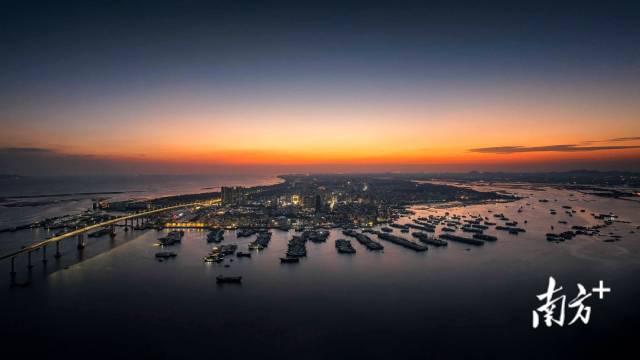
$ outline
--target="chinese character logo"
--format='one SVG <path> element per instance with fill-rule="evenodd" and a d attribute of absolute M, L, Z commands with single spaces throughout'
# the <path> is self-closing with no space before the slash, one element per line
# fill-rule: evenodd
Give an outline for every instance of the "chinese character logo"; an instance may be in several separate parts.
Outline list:
<path fill-rule="evenodd" d="M 545 302 L 532 312 L 533 316 L 533 328 L 537 328 L 542 320 L 547 327 L 551 327 L 555 324 L 563 327 L 565 320 L 565 309 L 567 302 L 567 296 L 561 294 L 563 287 L 556 287 L 556 282 L 553 277 L 549 277 L 549 282 L 546 292 L 537 296 L 538 300 Z M 592 288 L 588 294 L 583 284 L 577 283 L 578 291 L 577 296 L 568 302 L 568 307 L 575 310 L 575 314 L 568 325 L 572 325 L 579 320 L 586 324 L 590 321 L 591 307 L 583 303 L 594 294 L 592 293 L 598 293 L 600 299 L 604 299 L 604 293 L 611 292 L 611 288 L 604 288 L 604 283 L 601 279 L 597 288 Z"/>

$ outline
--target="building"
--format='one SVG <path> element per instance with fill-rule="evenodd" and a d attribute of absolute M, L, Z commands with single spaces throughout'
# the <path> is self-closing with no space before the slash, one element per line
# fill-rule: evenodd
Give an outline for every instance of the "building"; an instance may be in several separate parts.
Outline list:
<path fill-rule="evenodd" d="M 315 207 L 315 196 L 311 195 L 313 194 L 309 194 L 302 197 L 302 204 L 303 208 L 308 209 L 314 209 Z"/>
<path fill-rule="evenodd" d="M 318 193 L 315 197 L 315 212 L 317 213 L 321 213 L 323 210 L 323 205 L 322 198 Z"/>
<path fill-rule="evenodd" d="M 245 203 L 245 192 L 243 187 L 222 187 L 221 190 L 222 205 L 239 205 Z"/>
<path fill-rule="evenodd" d="M 233 203 L 233 196 L 234 188 L 232 187 L 221 187 L 221 200 L 223 205 L 229 205 Z"/>

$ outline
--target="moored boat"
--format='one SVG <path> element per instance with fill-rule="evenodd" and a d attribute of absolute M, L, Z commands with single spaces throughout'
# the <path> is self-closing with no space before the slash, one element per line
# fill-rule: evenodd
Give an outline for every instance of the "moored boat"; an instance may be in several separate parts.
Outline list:
<path fill-rule="evenodd" d="M 241 283 L 242 279 L 242 276 L 228 276 L 218 275 L 216 278 L 217 283 Z"/>

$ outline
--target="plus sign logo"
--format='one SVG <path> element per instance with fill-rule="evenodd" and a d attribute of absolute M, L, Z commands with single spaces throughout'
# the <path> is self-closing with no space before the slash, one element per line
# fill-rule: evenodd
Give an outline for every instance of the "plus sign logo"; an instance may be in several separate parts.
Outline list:
<path fill-rule="evenodd" d="M 604 281 L 600 280 L 598 287 L 591 288 L 591 292 L 587 292 L 584 285 L 577 283 L 578 293 L 576 297 L 568 301 L 566 295 L 562 294 L 563 286 L 557 286 L 556 281 L 553 277 L 549 277 L 549 280 L 546 292 L 537 295 L 538 300 L 545 302 L 532 312 L 533 318 L 533 328 L 537 328 L 541 321 L 548 327 L 555 325 L 562 327 L 565 322 L 565 311 L 567 306 L 571 309 L 575 309 L 575 313 L 567 325 L 571 325 L 578 321 L 582 321 L 585 325 L 589 322 L 591 313 L 591 307 L 586 305 L 586 300 L 590 298 L 594 293 L 598 295 L 598 299 L 602 300 L 606 294 L 611 292 L 611 288 L 605 286 Z"/>
<path fill-rule="evenodd" d="M 598 293 L 599 295 L 599 299 L 603 299 L 604 297 L 604 293 L 608 293 L 612 291 L 611 290 L 610 288 L 606 288 L 604 287 L 604 283 L 601 279 L 599 282 L 599 287 L 597 288 L 592 288 L 592 292 L 594 293 Z"/>

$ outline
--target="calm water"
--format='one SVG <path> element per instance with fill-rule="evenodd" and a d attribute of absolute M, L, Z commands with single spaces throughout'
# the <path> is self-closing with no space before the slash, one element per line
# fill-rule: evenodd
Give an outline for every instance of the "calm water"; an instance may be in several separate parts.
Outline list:
<path fill-rule="evenodd" d="M 158 248 L 153 245 L 161 233 L 149 231 L 90 241 L 85 252 L 95 254 L 77 263 L 77 253 L 70 247 L 59 265 L 50 260 L 45 270 L 39 262 L 32 275 L 32 287 L 3 290 L 3 339 L 8 345 L 29 339 L 38 342 L 28 353 L 52 355 L 52 351 L 69 358 L 93 356 L 180 358 L 197 356 L 242 358 L 258 356 L 292 358 L 568 358 L 634 349 L 635 326 L 640 319 L 637 301 L 640 297 L 640 236 L 628 233 L 640 224 L 639 205 L 633 202 L 590 197 L 562 190 L 509 189 L 530 197 L 519 202 L 444 209 L 420 206 L 416 217 L 445 212 L 490 216 L 489 209 L 521 222 L 528 219 L 527 232 L 516 236 L 500 232 L 498 241 L 479 248 L 450 242 L 447 248 L 431 248 L 425 253 L 418 253 L 381 240 L 385 252 L 371 252 L 353 240 L 357 255 L 337 255 L 333 241 L 344 236 L 333 230 L 326 244 L 307 243 L 308 257 L 296 265 L 281 265 L 277 259 L 284 254 L 290 233 L 274 230 L 270 247 L 248 259 L 236 259 L 227 267 L 202 263 L 201 258 L 209 251 L 204 232 L 188 231 L 180 246 L 173 247 L 179 257 L 160 263 L 153 259 Z M 578 281 L 590 290 L 600 279 L 613 289 L 602 301 L 592 296 L 585 303 L 592 307 L 591 323 L 552 328 L 531 329 L 531 310 L 542 304 L 534 297 L 546 289 L 548 276 L 556 277 L 568 298 L 576 296 Z M 617 223 L 604 231 L 623 235 L 621 242 L 605 243 L 602 237 L 581 237 L 559 244 L 546 242 L 544 235 L 552 223 L 559 232 L 566 226 L 556 223 L 563 218 L 571 225 L 590 225 L 593 220 L 589 214 L 613 211 L 632 224 Z M 243 275 L 243 284 L 219 286 L 214 281 L 218 274 Z M 242 251 L 254 237 L 239 239 L 227 231 L 224 243 L 236 243 Z M 562 204 L 588 210 L 569 218 L 561 209 Z M 549 208 L 558 209 L 558 215 L 549 215 Z M 539 198 L 550 199 L 549 204 L 538 203 Z M 573 309 L 567 309 L 567 317 L 573 317 Z M 65 261 L 72 265 L 64 270 Z"/>
<path fill-rule="evenodd" d="M 56 200 L 55 204 L 40 206 L 12 207 L 4 207 L 0 201 L 0 228 L 32 223 L 44 218 L 84 211 L 92 206 L 91 198 L 108 198 L 112 201 L 151 198 L 183 194 L 219 191 L 220 186 L 252 186 L 273 184 L 282 181 L 274 176 L 251 175 L 133 175 L 131 176 L 45 177 L 32 177 L 16 180 L 0 180 L 0 199 L 5 198 L 4 202 L 26 202 Z M 10 199 L 12 196 L 30 196 L 33 198 Z M 117 194 L 80 194 L 83 193 L 98 193 L 121 192 Z M 71 194 L 66 196 L 52 196 L 50 195 Z"/>
<path fill-rule="evenodd" d="M 253 186 L 274 184 L 282 180 L 274 176 L 253 175 L 142 175 L 136 176 L 47 177 L 33 177 L 1 182 L 0 191 L 0 229 L 20 225 L 29 224 L 47 218 L 80 213 L 92 207 L 92 198 L 108 198 L 113 201 L 150 198 L 175 195 L 219 191 L 220 186 Z M 22 246 L 43 240 L 52 234 L 42 229 L 31 231 L 22 231 L 14 233 L 0 233 L 0 254 L 18 250 Z M 54 200 L 58 202 L 41 206 L 5 207 L 2 203 L 50 201 Z M 31 198 L 11 198 L 11 196 L 28 196 Z M 99 193 L 119 192 L 115 194 L 94 194 Z M 64 196 L 60 194 L 72 194 Z"/>

